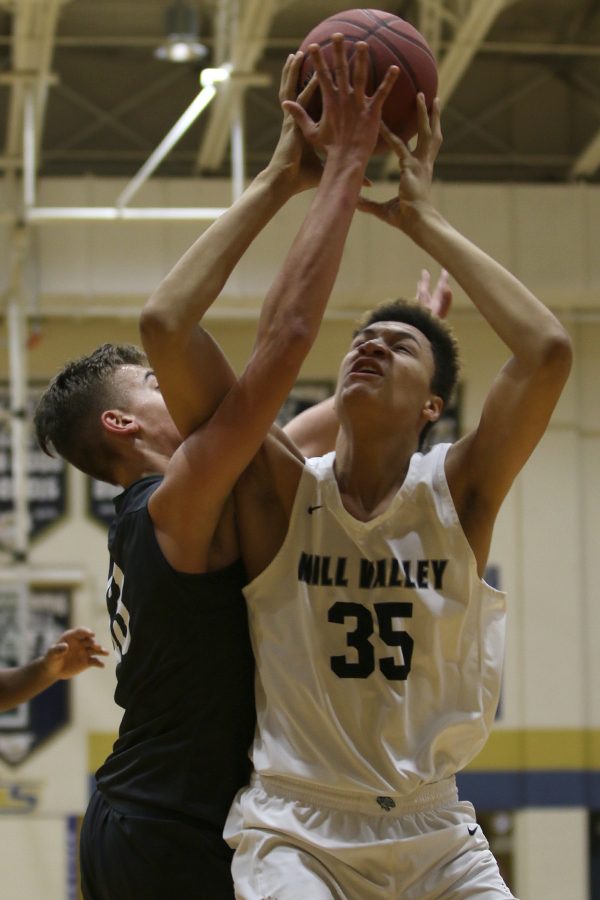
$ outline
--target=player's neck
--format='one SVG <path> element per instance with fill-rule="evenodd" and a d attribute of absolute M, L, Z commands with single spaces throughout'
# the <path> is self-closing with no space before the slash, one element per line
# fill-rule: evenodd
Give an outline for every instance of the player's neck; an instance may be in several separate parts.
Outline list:
<path fill-rule="evenodd" d="M 164 475 L 169 460 L 164 454 L 148 451 L 138 455 L 132 459 L 122 460 L 116 469 L 116 474 L 118 478 L 118 483 L 125 488 L 144 477 L 157 474 Z"/>
<path fill-rule="evenodd" d="M 342 501 L 347 511 L 360 520 L 366 521 L 379 515 L 384 511 L 404 482 L 412 454 L 417 450 L 417 443 L 414 436 L 407 434 L 403 436 L 396 434 L 385 441 L 381 440 L 377 441 L 356 440 L 350 435 L 342 433 L 336 448 L 335 472 Z"/>

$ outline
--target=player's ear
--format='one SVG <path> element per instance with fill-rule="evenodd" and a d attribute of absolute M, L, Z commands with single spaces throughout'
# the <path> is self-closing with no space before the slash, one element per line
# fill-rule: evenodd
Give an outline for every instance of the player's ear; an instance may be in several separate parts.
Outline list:
<path fill-rule="evenodd" d="M 101 422 L 104 429 L 108 432 L 114 435 L 120 435 L 133 434 L 139 430 L 139 426 L 134 416 L 119 409 L 110 409 L 104 411 L 101 416 Z"/>
<path fill-rule="evenodd" d="M 442 398 L 436 395 L 431 395 L 424 405 L 423 413 L 427 421 L 432 423 L 438 421 L 442 413 L 444 406 Z"/>

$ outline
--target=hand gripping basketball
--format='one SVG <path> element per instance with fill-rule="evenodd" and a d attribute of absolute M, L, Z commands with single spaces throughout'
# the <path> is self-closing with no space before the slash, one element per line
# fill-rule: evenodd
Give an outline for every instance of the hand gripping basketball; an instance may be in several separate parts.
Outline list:
<path fill-rule="evenodd" d="M 391 66 L 372 96 L 367 96 L 366 90 L 368 70 L 366 45 L 363 41 L 357 44 L 351 81 L 348 61 L 344 49 L 343 35 L 337 34 L 332 37 L 333 54 L 331 68 L 327 67 L 319 45 L 312 45 L 309 49 L 314 75 L 318 81 L 323 101 L 323 112 L 319 121 L 315 122 L 299 102 L 284 101 L 283 108 L 292 115 L 307 141 L 314 146 L 328 153 L 336 146 L 363 151 L 370 155 L 378 139 L 381 120 L 381 110 L 398 74 L 398 67 Z"/>
<path fill-rule="evenodd" d="M 358 208 L 374 215 L 386 222 L 407 232 L 423 210 L 431 206 L 430 193 L 435 160 L 442 144 L 439 99 L 434 101 L 430 119 L 427 110 L 424 97 L 421 93 L 417 99 L 419 126 L 417 144 L 414 151 L 410 150 L 402 139 L 394 135 L 382 122 L 381 131 L 390 148 L 397 154 L 400 165 L 400 180 L 397 196 L 386 202 L 380 203 L 363 197 L 359 198 Z"/>

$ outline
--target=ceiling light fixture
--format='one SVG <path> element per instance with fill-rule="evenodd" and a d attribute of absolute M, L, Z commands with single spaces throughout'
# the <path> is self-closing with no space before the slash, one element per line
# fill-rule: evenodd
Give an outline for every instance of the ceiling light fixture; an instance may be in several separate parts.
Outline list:
<path fill-rule="evenodd" d="M 166 16 L 166 39 L 155 51 L 155 57 L 159 59 L 179 63 L 199 60 L 205 57 L 209 49 L 199 41 L 198 11 L 185 0 L 175 0 L 167 9 Z"/>
<path fill-rule="evenodd" d="M 200 72 L 199 79 L 200 83 L 203 88 L 213 86 L 218 83 L 225 81 L 230 78 L 233 68 L 232 63 L 224 63 L 221 67 L 215 68 L 205 68 Z"/>

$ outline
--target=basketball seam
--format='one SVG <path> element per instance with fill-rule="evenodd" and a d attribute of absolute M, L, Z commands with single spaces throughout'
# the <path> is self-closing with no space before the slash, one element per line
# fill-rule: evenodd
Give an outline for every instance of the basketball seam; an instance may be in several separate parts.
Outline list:
<path fill-rule="evenodd" d="M 332 23 L 337 22 L 357 28 L 363 28 L 366 34 L 360 37 L 354 36 L 344 35 L 344 39 L 354 42 L 373 36 L 379 39 L 386 48 L 399 58 L 403 65 L 413 84 L 416 93 L 419 91 L 419 87 L 414 70 L 395 45 L 388 44 L 382 37 L 376 33 L 383 27 L 387 27 L 393 25 L 396 17 L 385 20 L 378 20 L 373 17 L 374 27 L 370 29 L 364 25 L 337 17 L 331 19 Z M 390 29 L 397 37 L 401 37 L 406 40 L 414 46 L 424 51 L 435 64 L 435 59 L 431 51 L 428 46 L 412 37 L 403 33 L 395 31 L 391 26 Z M 329 38 L 327 42 L 320 42 L 319 46 L 328 46 L 331 41 Z M 368 10 L 362 10 L 364 13 Z"/>
<path fill-rule="evenodd" d="M 393 53 L 402 64 L 402 67 L 411 80 L 416 94 L 421 90 L 414 70 L 404 55 L 400 52 L 396 46 L 388 44 L 382 36 L 373 34 L 373 36 L 378 40 L 389 50 Z"/>
<path fill-rule="evenodd" d="M 379 18 L 375 15 L 373 10 L 362 8 L 360 11 L 368 18 L 376 24 L 378 29 L 383 26 L 387 28 L 397 36 L 402 38 L 425 51 L 431 58 L 435 62 L 433 54 L 421 34 L 421 40 L 414 36 L 402 31 L 396 31 L 393 27 L 399 20 L 409 26 L 409 23 L 397 16 L 385 19 Z M 360 27 L 354 23 L 356 27 Z"/>
<path fill-rule="evenodd" d="M 368 26 L 336 17 L 331 20 L 332 23 L 337 22 L 357 28 L 362 28 L 366 33 L 367 38 L 372 35 L 381 27 L 388 24 L 387 21 L 381 20 L 376 20 L 374 27 L 369 30 Z M 365 40 L 361 36 L 360 40 Z M 348 36 L 344 35 L 345 39 Z"/>
<path fill-rule="evenodd" d="M 435 57 L 427 44 L 423 41 L 419 41 L 418 39 L 403 32 L 396 31 L 392 26 L 394 24 L 393 20 L 387 23 L 390 31 L 397 36 L 402 38 L 425 52 L 435 64 L 436 62 Z"/>

